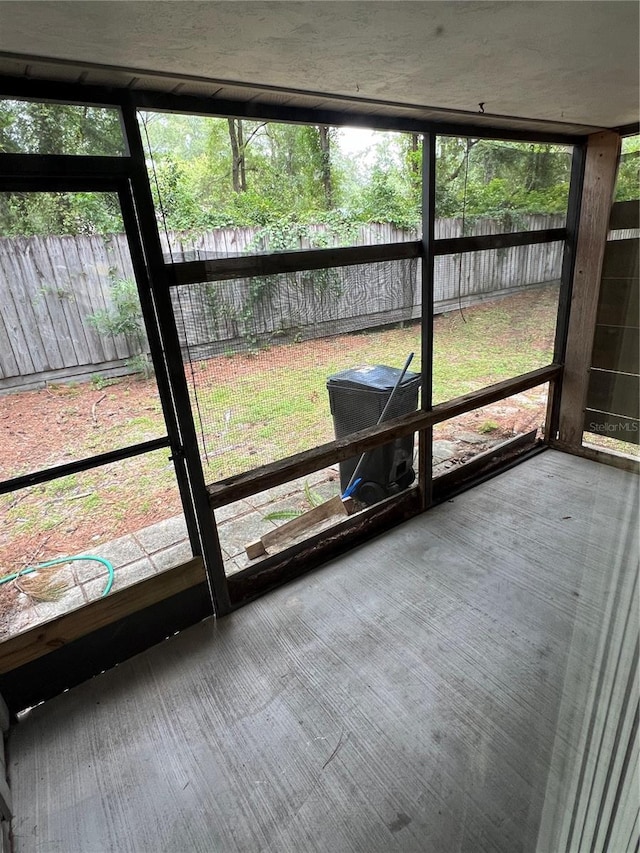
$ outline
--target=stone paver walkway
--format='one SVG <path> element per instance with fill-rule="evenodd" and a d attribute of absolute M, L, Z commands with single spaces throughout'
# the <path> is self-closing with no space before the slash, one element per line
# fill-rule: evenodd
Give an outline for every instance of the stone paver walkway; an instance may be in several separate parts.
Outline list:
<path fill-rule="evenodd" d="M 215 513 L 226 573 L 232 574 L 258 562 L 247 560 L 244 546 L 279 525 L 275 522 L 264 517 L 275 511 L 310 508 L 304 494 L 306 485 L 327 500 L 340 492 L 338 465 L 220 508 Z M 81 553 L 91 556 L 101 556 L 114 566 L 113 592 L 170 568 L 190 558 L 192 554 L 184 518 L 181 514 L 104 544 L 95 550 L 89 549 Z M 23 592 L 19 593 L 17 606 L 0 629 L 0 641 L 55 618 L 101 597 L 108 579 L 108 572 L 101 563 L 90 561 L 77 561 L 42 570 L 51 582 L 64 588 L 62 593 L 55 601 L 38 602 Z M 25 576 L 25 580 L 36 577 L 33 573 Z"/>
<path fill-rule="evenodd" d="M 339 467 L 337 465 L 233 503 L 216 510 L 215 514 L 226 574 L 233 574 L 259 562 L 246 557 L 245 546 L 278 526 L 278 522 L 264 518 L 274 512 L 296 509 L 305 510 L 310 508 L 304 489 L 309 488 L 326 500 L 340 493 Z M 170 568 L 190 558 L 192 554 L 184 518 L 180 515 L 103 544 L 96 550 L 86 550 L 83 554 L 99 556 L 108 560 L 114 567 L 113 592 Z M 17 606 L 0 627 L 0 641 L 55 618 L 101 597 L 108 579 L 106 568 L 96 561 L 64 563 L 60 569 L 44 569 L 51 581 L 64 587 L 62 594 L 55 601 L 39 602 L 24 593 L 19 593 Z M 439 473 L 456 464 L 455 455 L 466 445 L 472 446 L 475 454 L 494 442 L 485 437 L 464 433 L 455 441 L 435 440 L 433 448 L 435 470 Z"/>

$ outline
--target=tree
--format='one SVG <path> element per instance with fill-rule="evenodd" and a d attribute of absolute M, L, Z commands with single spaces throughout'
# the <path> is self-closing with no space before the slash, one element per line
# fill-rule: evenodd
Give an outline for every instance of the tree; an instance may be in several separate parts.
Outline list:
<path fill-rule="evenodd" d="M 124 153 L 124 143 L 117 110 L 107 108 L 10 100 L 1 100 L 0 105 L 0 152 L 16 153 L 117 155 Z M 39 234 L 90 234 L 122 231 L 122 222 L 117 197 L 110 193 L 76 193 L 12 192 L 0 194 L 0 235 L 9 236 Z"/>

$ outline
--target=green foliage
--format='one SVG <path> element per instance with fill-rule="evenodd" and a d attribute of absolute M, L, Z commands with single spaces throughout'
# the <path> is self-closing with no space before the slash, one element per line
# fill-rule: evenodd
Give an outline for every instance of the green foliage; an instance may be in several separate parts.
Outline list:
<path fill-rule="evenodd" d="M 370 151 L 358 155 L 341 152 L 339 129 L 318 125 L 301 125 L 173 114 L 140 113 L 142 135 L 149 148 L 148 166 L 160 227 L 197 233 L 221 227 L 242 226 L 261 228 L 258 238 L 271 251 L 297 249 L 302 240 L 312 246 L 345 245 L 354 241 L 359 223 L 391 223 L 401 228 L 420 229 L 422 145 L 419 134 L 372 132 Z M 527 213 L 560 213 L 566 209 L 570 168 L 569 151 L 558 146 L 438 136 L 437 147 L 436 216 L 459 217 L 464 212 L 470 224 L 478 217 L 498 219 L 507 227 L 517 226 Z M 112 109 L 0 100 L 0 151 L 78 152 L 116 155 L 122 152 L 123 142 L 116 109 Z M 0 193 L 0 234 L 105 234 L 123 230 L 117 198 L 106 193 Z M 626 142 L 630 156 L 621 165 L 618 187 L 618 198 L 637 198 L 639 146 L 635 143 Z M 325 231 L 315 231 L 309 226 L 325 223 Z"/>
<path fill-rule="evenodd" d="M 268 513 L 263 516 L 264 520 L 273 521 L 287 521 L 299 517 L 309 510 L 314 508 L 323 503 L 325 499 L 317 492 L 311 489 L 308 481 L 305 481 L 303 490 L 305 499 L 308 505 L 308 509 L 285 509 L 273 511 Z"/>
<path fill-rule="evenodd" d="M 0 152 L 13 153 L 115 155 L 122 155 L 124 151 L 124 142 L 117 109 L 76 105 L 34 102 L 14 100 L 0 100 Z"/>
<path fill-rule="evenodd" d="M 0 236 L 12 237 L 17 236 L 48 235 L 109 234 L 123 232 L 123 226 L 117 196 L 110 193 L 54 192 L 7 192 L 0 194 Z"/>
<path fill-rule="evenodd" d="M 102 309 L 87 317 L 88 321 L 101 335 L 124 336 L 130 346 L 134 351 L 134 355 L 126 361 L 126 365 L 136 373 L 143 373 L 146 379 L 154 372 L 148 357 L 144 351 L 145 339 L 142 314 L 136 282 L 132 279 L 115 279 L 111 285 L 112 308 Z"/>
<path fill-rule="evenodd" d="M 640 198 L 640 136 L 636 135 L 622 139 L 622 150 L 616 185 L 615 201 L 632 201 Z"/>
<path fill-rule="evenodd" d="M 515 143 L 490 140 L 469 140 L 453 137 L 438 137 L 436 175 L 436 216 L 449 218 L 462 216 L 491 218 L 502 222 L 505 227 L 517 226 L 524 215 L 562 213 L 567 209 L 570 169 L 570 155 L 567 149 L 553 145 Z"/>
<path fill-rule="evenodd" d="M 105 155 L 114 156 L 124 153 L 124 143 L 117 110 L 95 107 L 0 99 L 0 152 L 17 153 Z M 0 194 L 0 236 L 22 236 L 54 234 L 103 234 L 123 231 L 117 196 L 107 193 L 33 193 L 10 192 Z"/>
<path fill-rule="evenodd" d="M 482 434 L 490 434 L 494 432 L 499 429 L 499 424 L 492 420 L 485 420 L 478 428 L 478 432 Z"/>

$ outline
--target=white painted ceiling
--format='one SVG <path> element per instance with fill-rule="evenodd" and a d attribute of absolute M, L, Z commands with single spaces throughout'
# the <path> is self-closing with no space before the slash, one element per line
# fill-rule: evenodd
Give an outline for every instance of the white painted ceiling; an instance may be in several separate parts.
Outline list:
<path fill-rule="evenodd" d="M 478 113 L 482 101 L 486 113 L 613 128 L 639 120 L 639 4 L 635 2 L 576 0 L 552 2 L 467 2 L 460 0 L 441 2 L 358 2 L 252 2 L 189 2 L 85 2 L 0 2 L 0 73 L 32 73 L 38 57 L 76 61 L 78 69 L 100 66 L 116 69 L 240 83 Z M 109 79 L 109 68 L 103 69 L 102 80 Z"/>

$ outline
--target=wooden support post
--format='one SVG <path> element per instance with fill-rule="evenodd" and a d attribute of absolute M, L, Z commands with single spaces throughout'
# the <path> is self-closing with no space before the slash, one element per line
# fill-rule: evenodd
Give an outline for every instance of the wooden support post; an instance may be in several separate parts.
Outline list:
<path fill-rule="evenodd" d="M 616 133 L 607 131 L 591 135 L 588 139 L 576 255 L 560 406 L 559 431 L 557 439 L 552 436 L 549 443 L 561 449 L 575 450 L 581 447 L 585 407 L 603 260 L 621 144 L 621 137 Z"/>

